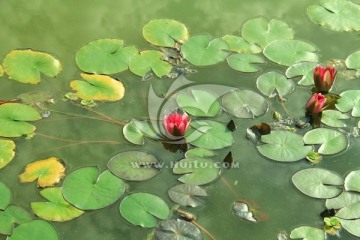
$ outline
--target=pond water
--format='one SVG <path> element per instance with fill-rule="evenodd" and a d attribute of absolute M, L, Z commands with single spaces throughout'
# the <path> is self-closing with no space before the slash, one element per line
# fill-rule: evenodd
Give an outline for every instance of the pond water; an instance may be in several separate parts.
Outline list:
<path fill-rule="evenodd" d="M 204 0 L 200 1 L 182 0 L 155 1 L 149 0 L 136 1 L 124 0 L 76 0 L 35 0 L 31 1 L 13 0 L 0 2 L 0 13 L 2 36 L 0 47 L 0 59 L 4 59 L 7 53 L 15 49 L 31 49 L 48 53 L 60 60 L 63 70 L 55 79 L 46 77 L 37 85 L 25 84 L 10 80 L 5 76 L 1 77 L 0 99 L 13 99 L 24 93 L 41 91 L 48 92 L 55 100 L 50 117 L 36 122 L 36 134 L 32 139 L 16 138 L 16 155 L 12 162 L 0 171 L 0 181 L 9 186 L 12 192 L 11 203 L 29 210 L 31 202 L 44 201 L 35 183 L 19 183 L 18 176 L 28 163 L 55 156 L 64 161 L 67 173 L 86 166 L 96 166 L 102 171 L 106 170 L 108 160 L 118 153 L 130 150 L 144 150 L 155 155 L 164 162 L 176 161 L 183 158 L 183 152 L 170 152 L 158 141 L 147 139 L 144 146 L 136 146 L 126 141 L 122 134 L 122 127 L 116 124 L 83 117 L 73 117 L 55 112 L 59 111 L 89 117 L 100 117 L 95 113 L 61 100 L 66 92 L 70 92 L 69 82 L 80 77 L 80 71 L 75 62 L 75 55 L 79 48 L 91 41 L 104 38 L 121 38 L 129 45 L 134 45 L 140 50 L 152 48 L 142 37 L 142 28 L 149 20 L 163 18 L 174 19 L 185 24 L 192 35 L 209 34 L 213 37 L 221 37 L 227 34 L 240 35 L 243 23 L 250 19 L 261 16 L 271 19 L 281 19 L 294 29 L 295 38 L 314 44 L 319 50 L 320 62 L 335 59 L 344 59 L 359 48 L 359 35 L 355 32 L 336 32 L 324 29 L 311 22 L 305 11 L 315 1 L 275 0 L 268 1 L 262 0 Z M 276 239 L 279 232 L 290 233 L 292 229 L 303 225 L 322 228 L 323 222 L 319 215 L 325 208 L 325 200 L 307 197 L 294 187 L 291 178 L 297 171 L 314 166 L 305 160 L 289 163 L 276 162 L 260 155 L 253 143 L 246 139 L 246 128 L 258 123 L 272 121 L 272 115 L 270 111 L 255 119 L 238 119 L 223 113 L 214 119 L 221 122 L 235 121 L 238 129 L 234 132 L 235 142 L 230 148 L 217 150 L 215 158 L 220 162 L 231 149 L 234 162 L 238 163 L 238 167 L 222 172 L 222 178 L 205 186 L 209 196 L 205 200 L 205 204 L 196 208 L 183 208 L 197 216 L 197 222 L 206 228 L 218 239 L 249 239 L 253 240 Z M 125 239 L 145 239 L 153 230 L 132 225 L 122 218 L 118 210 L 121 199 L 110 206 L 100 210 L 88 211 L 78 218 L 64 223 L 52 222 L 62 240 L 102 239 L 106 240 Z M 165 95 L 174 80 L 164 77 L 160 79 L 155 78 L 145 81 L 128 71 L 113 75 L 124 84 L 126 91 L 123 100 L 109 103 L 100 103 L 93 109 L 120 121 L 148 118 L 147 94 L 151 85 L 158 95 Z M 225 62 L 205 67 L 190 66 L 198 71 L 185 77 L 197 84 L 214 84 L 257 91 L 256 79 L 262 74 L 272 70 L 283 72 L 288 68 L 267 61 L 257 73 L 244 73 L 233 70 Z M 174 204 L 168 196 L 167 189 L 179 183 L 170 169 L 163 168 L 155 178 L 141 182 L 128 182 L 127 193 L 146 192 L 160 196 L 171 208 Z M 336 172 L 345 177 L 349 172 L 360 168 L 358 156 L 360 147 L 359 138 L 352 138 L 347 150 L 338 154 L 327 156 L 316 166 Z M 256 202 L 264 219 L 256 223 L 241 220 L 232 213 L 232 203 L 239 199 Z M 292 116 L 301 116 L 304 112 L 304 106 L 310 95 L 310 87 L 297 86 L 295 91 L 287 97 L 286 107 Z M 345 80 L 339 77 L 334 87 L 336 92 L 359 88 L 359 79 Z M 359 239 L 342 230 L 339 237 L 329 235 L 328 239 Z M 284 111 L 278 101 L 273 99 L 269 101 L 271 109 Z M 101 143 L 86 143 L 86 141 L 104 141 Z M 0 240 L 6 239 L 6 236 L 0 235 Z M 204 233 L 204 240 L 209 238 Z"/>

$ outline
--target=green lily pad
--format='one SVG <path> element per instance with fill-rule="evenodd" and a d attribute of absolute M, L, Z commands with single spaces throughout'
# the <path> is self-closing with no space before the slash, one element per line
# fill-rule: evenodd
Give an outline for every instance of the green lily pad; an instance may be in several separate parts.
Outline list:
<path fill-rule="evenodd" d="M 135 124 L 138 129 L 142 132 L 142 134 L 155 140 L 159 140 L 160 138 L 160 137 L 159 133 L 156 132 L 151 123 L 152 122 L 146 121 L 132 120 Z"/>
<path fill-rule="evenodd" d="M 9 235 L 11 235 L 13 231 L 15 224 L 22 224 L 28 222 L 32 220 L 32 218 L 28 212 L 24 209 L 20 207 L 14 205 L 10 205 L 4 210 L 6 211 L 0 211 L 0 234 Z"/>
<path fill-rule="evenodd" d="M 128 151 L 126 152 L 122 152 L 112 157 L 109 161 L 107 165 L 109 169 L 112 173 L 118 177 L 126 180 L 135 181 L 141 181 L 149 179 L 155 176 L 160 172 L 157 168 L 160 163 L 158 159 L 153 155 L 145 152 L 137 151 Z"/>
<path fill-rule="evenodd" d="M 360 218 L 360 201 L 353 203 L 346 206 L 342 208 L 337 212 L 335 216 L 340 218 L 343 219 L 356 219 Z"/>
<path fill-rule="evenodd" d="M 305 144 L 321 144 L 321 145 L 318 150 L 319 154 L 329 155 L 338 153 L 342 151 L 348 147 L 348 140 L 345 134 L 342 133 L 332 129 L 318 128 L 310 131 L 305 134 L 303 139 L 304 139 Z"/>
<path fill-rule="evenodd" d="M 357 17 L 360 13 L 360 6 L 350 1 L 344 0 L 319 0 L 320 5 L 313 5 L 307 8 L 307 13 L 311 21 L 322 26 L 327 29 L 335 31 L 356 31 L 360 30 L 360 19 Z"/>
<path fill-rule="evenodd" d="M 148 22 L 143 28 L 142 32 L 145 39 L 150 43 L 156 46 L 171 47 L 175 47 L 176 43 L 183 43 L 188 39 L 189 35 L 188 29 L 186 27 L 183 23 L 174 20 L 168 19 L 155 19 Z"/>
<path fill-rule="evenodd" d="M 33 121 L 40 120 L 41 118 L 40 114 L 33 108 L 27 105 L 18 103 L 8 103 L 0 105 L 0 136 L 5 137 L 19 137 L 25 135 L 31 135 L 35 131 L 36 127 L 26 122 L 27 121 Z"/>
<path fill-rule="evenodd" d="M 210 159 L 204 158 L 195 157 L 193 158 L 189 158 L 183 159 L 177 162 L 176 163 L 173 168 L 173 173 L 178 174 L 185 174 L 177 180 L 187 184 L 196 185 L 201 185 L 209 183 L 216 179 L 218 176 L 220 169 L 214 161 Z"/>
<path fill-rule="evenodd" d="M 343 208 L 352 204 L 360 201 L 360 194 L 355 192 L 353 192 L 343 191 L 340 195 L 334 198 L 328 199 L 326 201 L 326 208 L 329 209 L 335 209 L 337 210 Z M 345 186 L 346 184 L 346 178 L 345 180 Z"/>
<path fill-rule="evenodd" d="M 15 151 L 14 151 L 16 146 L 14 142 L 11 140 L 0 139 L 0 169 L 1 169 L 11 162 L 15 155 Z M 1 203 L 0 205 L 0 210 L 1 208 Z"/>
<path fill-rule="evenodd" d="M 347 175 L 345 179 L 345 183 L 344 185 L 346 190 L 349 191 L 353 191 L 360 192 L 360 170 L 355 170 L 357 171 L 352 171 Z"/>
<path fill-rule="evenodd" d="M 283 74 L 276 72 L 269 72 L 264 74 L 257 78 L 257 80 L 256 84 L 258 89 L 265 95 L 271 97 L 278 95 L 280 97 L 286 96 L 287 95 L 294 91 L 295 85 L 294 87 L 294 83 L 292 80 L 288 80 Z"/>
<path fill-rule="evenodd" d="M 355 236 L 360 237 L 360 219 L 350 220 L 341 219 L 341 225 L 346 231 Z"/>
<path fill-rule="evenodd" d="M 7 239 L 10 240 L 25 240 L 23 239 L 30 240 L 59 240 L 59 238 L 56 230 L 52 225 L 45 221 L 41 220 L 35 220 L 30 222 L 22 224 L 15 228 L 12 235 Z"/>
<path fill-rule="evenodd" d="M 225 35 L 225 36 L 221 38 L 227 42 L 229 46 L 229 50 L 232 51 L 244 54 L 257 54 L 262 52 L 262 48 L 261 48 L 255 44 L 252 44 L 246 41 L 244 38 L 232 35 Z"/>
<path fill-rule="evenodd" d="M 147 193 L 134 193 L 127 196 L 121 201 L 119 208 L 120 213 L 126 220 L 135 225 L 139 225 L 146 228 L 151 228 L 156 227 L 158 223 L 157 219 L 167 219 L 170 213 L 170 211 L 166 203 L 162 199 L 155 195 Z"/>
<path fill-rule="evenodd" d="M 104 171 L 99 176 L 99 171 L 97 167 L 85 167 L 74 171 L 67 176 L 63 182 L 62 193 L 66 201 L 67 201 L 76 207 L 82 210 L 93 210 L 102 208 L 106 207 L 110 205 L 116 201 L 121 197 L 125 190 L 125 185 L 123 181 L 117 177 L 112 174 L 109 170 Z"/>
<path fill-rule="evenodd" d="M 181 205 L 182 206 L 188 206 L 195 207 L 199 206 L 204 203 L 203 202 L 198 196 L 203 197 L 208 196 L 205 190 L 199 186 L 196 186 L 188 184 L 181 184 L 173 187 L 168 190 L 169 197 L 175 202 Z"/>
<path fill-rule="evenodd" d="M 350 69 L 360 69 L 360 51 L 357 51 L 353 53 L 348 56 L 345 61 L 346 67 Z"/>
<path fill-rule="evenodd" d="M 71 220 L 81 215 L 85 212 L 78 209 L 66 202 L 62 195 L 60 187 L 56 187 L 52 188 L 47 188 L 40 191 L 40 194 L 50 202 L 32 202 L 31 207 L 34 213 L 41 218 L 45 220 L 62 222 Z"/>
<path fill-rule="evenodd" d="M 23 83 L 27 83 L 36 84 L 40 82 L 41 78 L 41 73 L 49 77 L 55 77 L 61 72 L 62 68 L 60 62 L 55 58 L 49 54 L 40 52 L 33 51 L 29 49 L 27 50 L 14 50 L 7 54 L 3 62 L 3 69 L 7 75 L 11 78 L 15 80 Z"/>
<path fill-rule="evenodd" d="M 182 92 L 177 95 L 176 101 L 180 108 L 181 108 L 185 111 L 191 115 L 199 117 L 216 117 L 221 110 L 221 104 L 217 96 L 209 92 L 203 90 L 199 90 L 193 89 L 190 93 L 186 92 Z"/>
<path fill-rule="evenodd" d="M 336 110 L 329 109 L 331 110 L 326 110 L 322 112 L 321 121 L 323 123 L 329 126 L 334 127 L 346 127 L 347 125 L 342 121 L 341 120 L 349 119 L 350 117 L 346 114 L 344 114 Z"/>
<path fill-rule="evenodd" d="M 232 132 L 224 125 L 220 123 L 213 121 L 192 121 L 190 124 L 191 128 L 186 133 L 186 138 L 189 143 L 197 147 L 215 150 L 216 149 L 220 149 L 231 146 L 234 142 L 234 138 Z M 202 129 L 206 129 L 205 131 Z"/>
<path fill-rule="evenodd" d="M 0 77 L 2 77 L 4 73 L 3 67 L 0 65 Z"/>
<path fill-rule="evenodd" d="M 2 182 L 0 182 L 0 210 L 4 210 L 10 203 L 11 197 L 11 192 L 9 188 Z"/>
<path fill-rule="evenodd" d="M 351 110 L 352 110 L 351 115 L 354 117 L 360 117 L 360 90 L 349 90 L 344 92 L 343 92 L 340 94 L 341 98 L 337 100 L 336 107 L 336 108 L 342 112 L 347 112 Z"/>
<path fill-rule="evenodd" d="M 266 57 L 270 60 L 281 65 L 290 66 L 300 62 L 306 61 L 311 62 L 318 62 L 318 55 L 316 54 L 317 48 L 310 44 L 299 40 L 276 40 L 266 46 L 263 52 Z"/>
<path fill-rule="evenodd" d="M 162 52 L 155 50 L 146 50 L 141 52 L 139 53 L 141 54 L 133 56 L 130 60 L 129 65 L 129 67 L 130 71 L 137 75 L 142 77 L 146 75 L 148 72 L 152 71 L 155 75 L 159 77 L 159 78 L 166 75 L 170 73 L 172 66 L 167 62 L 162 60 L 163 54 Z"/>
<path fill-rule="evenodd" d="M 296 228 L 291 231 L 290 236 L 291 239 L 295 239 L 312 240 L 325 240 L 325 237 L 324 230 L 312 227 L 306 226 L 303 226 Z"/>
<path fill-rule="evenodd" d="M 204 66 L 213 65 L 223 61 L 228 55 L 229 46 L 228 46 L 227 42 L 223 40 L 218 38 L 211 40 L 208 35 L 199 35 L 197 36 L 193 36 L 188 39 L 182 46 L 181 51 L 185 59 L 194 65 L 199 66 Z"/>
<path fill-rule="evenodd" d="M 215 152 L 211 150 L 203 148 L 193 148 L 195 149 L 191 149 L 187 151 L 186 150 L 185 156 L 186 158 L 197 157 L 210 157 L 215 156 Z"/>
<path fill-rule="evenodd" d="M 232 91 L 226 94 L 222 98 L 222 105 L 224 110 L 230 114 L 236 117 L 241 118 L 253 118 L 261 115 L 265 113 L 268 109 L 268 103 L 264 97 L 252 91 L 248 90 L 235 90 L 237 91 Z"/>
<path fill-rule="evenodd" d="M 262 135 L 261 140 L 264 144 L 257 146 L 258 151 L 264 156 L 276 161 L 287 162 L 291 162 L 300 160 L 305 158 L 308 152 L 309 152 L 313 149 L 309 146 L 305 146 L 303 141 L 302 136 L 296 134 L 291 132 L 286 131 L 282 131 L 276 130 L 278 131 L 271 131 L 271 133 L 267 135 Z"/>
<path fill-rule="evenodd" d="M 338 196 L 342 191 L 341 185 L 345 182 L 342 177 L 336 173 L 323 169 L 318 169 L 312 168 L 314 169 L 306 169 L 299 171 L 293 175 L 292 180 L 293 184 L 303 193 L 311 197 L 318 198 L 332 198 Z"/>
<path fill-rule="evenodd" d="M 288 68 L 285 73 L 285 74 L 287 77 L 288 78 L 293 78 L 298 76 L 302 76 L 300 80 L 298 82 L 299 85 L 307 86 L 314 85 L 313 74 L 314 69 L 318 64 L 319 63 L 311 62 L 299 62 L 301 63 L 296 63 Z"/>
<path fill-rule="evenodd" d="M 98 75 L 86 74 L 82 73 L 81 76 L 85 81 L 81 80 L 74 80 L 70 82 L 70 86 L 75 92 L 76 90 L 76 95 L 82 99 L 86 100 L 105 101 L 116 101 L 122 99 L 124 95 L 125 91 L 124 87 L 122 83 L 108 76 L 102 75 Z"/>
<path fill-rule="evenodd" d="M 202 240 L 203 238 L 201 231 L 196 227 L 193 223 L 178 219 L 172 219 L 161 222 L 155 230 L 156 239 L 161 240 L 172 240 L 170 239 L 177 240 Z"/>
<path fill-rule="evenodd" d="M 294 35 L 293 29 L 286 24 L 286 23 L 276 19 L 272 19 L 268 22 L 265 18 L 261 17 L 249 20 L 243 24 L 242 31 L 242 35 L 246 41 L 259 45 L 264 49 L 267 45 L 275 40 L 279 40 L 281 39 L 285 40 L 293 39 Z"/>
<path fill-rule="evenodd" d="M 129 63 L 130 58 L 138 53 L 138 51 L 135 46 L 124 47 L 124 41 L 119 39 L 101 39 L 94 41 L 90 42 L 80 48 L 76 54 L 76 62 L 78 66 L 82 71 L 90 73 L 101 74 L 113 74 L 121 72 L 127 70 Z"/>
<path fill-rule="evenodd" d="M 233 54 L 228 57 L 227 56 L 227 61 L 230 67 L 238 71 L 245 72 L 256 72 L 260 70 L 260 68 L 254 64 L 261 64 L 266 62 L 264 60 L 261 56 L 252 54 Z"/>
<path fill-rule="evenodd" d="M 144 145 L 144 136 L 141 130 L 139 129 L 134 121 L 130 121 L 130 122 L 126 124 L 123 128 L 123 134 L 126 139 L 130 142 L 137 145 Z"/>

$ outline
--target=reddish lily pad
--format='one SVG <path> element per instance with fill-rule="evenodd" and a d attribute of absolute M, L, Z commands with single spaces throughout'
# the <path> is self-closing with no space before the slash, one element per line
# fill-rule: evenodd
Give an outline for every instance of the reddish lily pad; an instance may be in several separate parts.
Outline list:
<path fill-rule="evenodd" d="M 15 154 L 15 143 L 11 140 L 0 139 L 0 169 L 4 167 L 14 158 Z M 0 208 L 1 210 L 1 206 Z"/>

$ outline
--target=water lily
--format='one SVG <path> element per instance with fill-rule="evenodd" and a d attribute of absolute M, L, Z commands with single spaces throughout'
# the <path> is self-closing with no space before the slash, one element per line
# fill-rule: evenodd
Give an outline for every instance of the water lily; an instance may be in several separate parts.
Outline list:
<path fill-rule="evenodd" d="M 325 107 L 326 101 L 326 96 L 320 93 L 316 93 L 312 95 L 312 96 L 308 101 L 306 105 L 306 109 L 309 114 L 317 114 L 321 112 L 322 112 Z"/>
<path fill-rule="evenodd" d="M 328 66 L 324 68 L 323 66 L 316 66 L 313 72 L 313 76 L 316 89 L 320 92 L 325 93 L 329 92 L 329 91 L 332 86 L 333 85 L 336 74 L 336 69 L 333 67 Z"/>
<path fill-rule="evenodd" d="M 164 119 L 163 123 L 167 133 L 173 136 L 184 136 L 184 135 L 188 128 L 190 123 L 190 120 L 187 114 L 185 113 L 180 113 L 176 111 L 170 114 L 165 116 Z"/>

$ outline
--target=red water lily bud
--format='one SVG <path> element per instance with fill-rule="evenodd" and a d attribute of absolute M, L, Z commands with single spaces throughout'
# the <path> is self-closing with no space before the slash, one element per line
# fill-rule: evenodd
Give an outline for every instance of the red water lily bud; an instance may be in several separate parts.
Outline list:
<path fill-rule="evenodd" d="M 189 126 L 190 122 L 188 115 L 186 113 L 182 113 L 174 112 L 169 115 L 165 115 L 163 123 L 165 128 L 168 134 L 172 135 L 173 136 L 184 136 L 184 135 L 187 130 Z"/>
<path fill-rule="evenodd" d="M 316 89 L 320 92 L 327 93 L 333 85 L 336 74 L 336 70 L 334 67 L 326 66 L 328 67 L 316 66 L 313 72 L 313 76 Z"/>
<path fill-rule="evenodd" d="M 312 95 L 312 96 L 308 101 L 306 105 L 306 109 L 309 114 L 316 114 L 322 112 L 323 108 L 324 109 L 326 102 L 326 96 L 320 93 L 316 93 Z"/>

